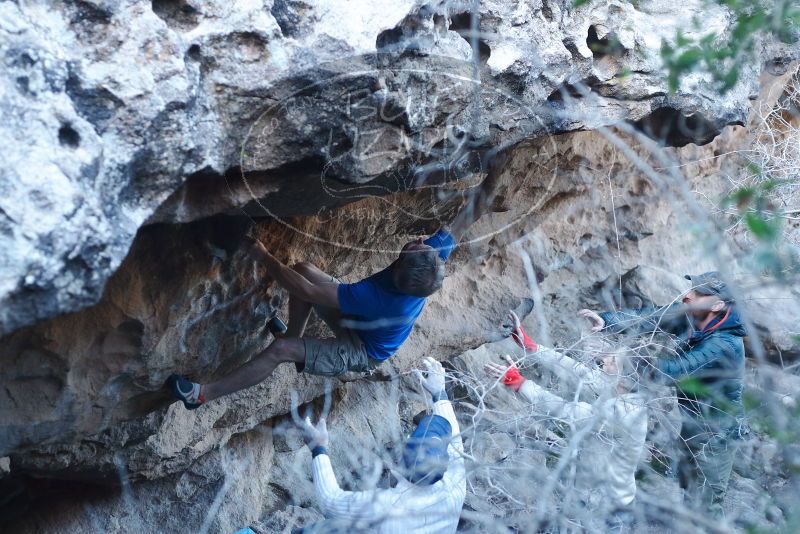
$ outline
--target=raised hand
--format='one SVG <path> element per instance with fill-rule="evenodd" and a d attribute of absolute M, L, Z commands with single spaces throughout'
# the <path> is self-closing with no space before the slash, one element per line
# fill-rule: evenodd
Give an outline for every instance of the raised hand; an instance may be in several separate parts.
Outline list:
<path fill-rule="evenodd" d="M 526 379 L 520 374 L 510 355 L 505 355 L 504 358 L 506 365 L 502 365 L 492 362 L 485 364 L 484 371 L 487 376 L 495 380 L 501 378 L 504 385 L 518 391 Z"/>
<path fill-rule="evenodd" d="M 510 330 L 510 335 L 517 344 L 528 352 L 536 352 L 538 349 L 538 345 L 526 334 L 521 325 L 520 320 L 514 311 L 509 311 L 507 318 L 507 324 L 503 325 Z"/>
<path fill-rule="evenodd" d="M 593 311 L 587 309 L 583 309 L 577 312 L 577 316 L 585 318 L 590 321 L 591 325 L 591 332 L 598 332 L 605 327 L 605 322 L 598 314 Z"/>
<path fill-rule="evenodd" d="M 519 331 L 521 328 L 521 322 L 516 313 L 512 310 L 510 310 L 507 316 L 508 321 L 511 326 L 513 332 Z"/>
<path fill-rule="evenodd" d="M 445 372 L 441 363 L 430 357 L 423 358 L 423 363 L 426 368 L 424 376 L 421 370 L 414 370 L 415 374 L 424 388 L 428 390 L 432 395 L 436 395 L 445 389 Z"/>
<path fill-rule="evenodd" d="M 246 252 L 249 257 L 253 260 L 259 260 L 269 253 L 268 252 L 264 245 L 256 238 L 252 235 L 248 234 L 245 237 L 244 242 L 247 247 Z"/>
<path fill-rule="evenodd" d="M 327 447 L 329 443 L 329 434 L 327 429 L 326 420 L 324 417 L 320 418 L 316 426 L 312 425 L 310 418 L 306 417 L 300 426 L 303 434 L 304 443 L 312 450 L 317 447 Z"/>

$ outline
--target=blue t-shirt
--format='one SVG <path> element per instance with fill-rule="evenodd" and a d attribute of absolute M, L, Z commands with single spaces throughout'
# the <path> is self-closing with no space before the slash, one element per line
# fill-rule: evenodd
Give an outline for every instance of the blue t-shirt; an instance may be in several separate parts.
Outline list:
<path fill-rule="evenodd" d="M 426 299 L 401 293 L 394 289 L 391 268 L 387 268 L 359 282 L 352 284 L 340 284 L 338 288 L 338 298 L 342 313 L 352 318 L 343 325 L 355 330 L 365 345 L 370 357 L 379 360 L 384 360 L 390 357 L 408 337 L 416 320 L 422 311 Z M 435 235 L 423 242 L 436 249 L 443 261 L 447 260 L 456 245 L 455 240 L 449 232 L 440 229 Z"/>

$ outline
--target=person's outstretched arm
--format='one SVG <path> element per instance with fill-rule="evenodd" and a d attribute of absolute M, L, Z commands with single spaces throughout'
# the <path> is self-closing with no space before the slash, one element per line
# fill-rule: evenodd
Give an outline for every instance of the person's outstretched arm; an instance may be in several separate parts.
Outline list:
<path fill-rule="evenodd" d="M 709 371 L 715 369 L 724 373 L 723 368 L 737 368 L 739 364 L 734 360 L 737 352 L 728 340 L 713 339 L 701 345 L 672 358 L 663 355 L 656 356 L 655 362 L 659 371 L 668 377 L 677 380 L 701 372 Z M 597 331 L 607 328 L 620 332 L 631 327 L 637 327 L 641 332 L 643 324 L 646 328 L 652 329 L 661 328 L 662 323 L 674 323 L 676 319 L 685 315 L 680 304 L 674 304 L 669 306 L 660 308 L 647 308 L 639 310 L 625 310 L 617 312 L 605 312 L 597 314 L 589 310 L 580 310 L 579 315 L 588 319 L 593 323 L 592 330 Z"/>
<path fill-rule="evenodd" d="M 508 316 L 509 326 L 511 330 L 510 336 L 516 344 L 525 350 L 526 356 L 531 354 L 535 361 L 557 376 L 560 381 L 569 383 L 573 386 L 576 381 L 581 381 L 597 393 L 610 384 L 610 379 L 604 372 L 591 366 L 573 359 L 551 348 L 540 346 L 525 332 L 518 317 L 515 312 L 510 311 Z"/>
<path fill-rule="evenodd" d="M 730 340 L 722 338 L 711 338 L 702 344 L 673 358 L 660 357 L 656 359 L 656 364 L 659 371 L 671 378 L 678 380 L 682 378 L 701 373 L 716 374 L 720 376 L 726 376 L 738 377 L 736 371 L 741 367 L 744 357 L 743 353 L 738 352 Z"/>
<path fill-rule="evenodd" d="M 443 480 L 452 513 L 460 512 L 466 495 L 466 482 L 463 443 L 460 434 L 460 428 L 451 403 L 448 398 L 445 388 L 445 372 L 441 363 L 431 358 L 425 358 L 424 363 L 427 369 L 425 377 L 419 370 L 415 372 L 423 386 L 431 394 L 433 402 L 433 414 L 443 417 L 450 423 L 452 432 L 450 441 L 448 445 L 448 466 L 443 476 Z"/>
<path fill-rule="evenodd" d="M 346 491 L 341 489 L 334 473 L 327 451 L 329 438 L 325 419 L 320 419 L 316 427 L 311 424 L 310 420 L 306 419 L 303 427 L 305 442 L 312 451 L 312 473 L 319 507 L 326 518 L 353 521 L 378 522 L 385 518 L 389 511 L 382 503 L 380 496 L 382 490 L 356 491 Z"/>
<path fill-rule="evenodd" d="M 574 359 L 551 348 L 540 346 L 535 355 L 535 361 L 557 376 L 560 381 L 567 383 L 574 388 L 579 383 L 599 394 L 605 388 L 612 384 L 611 378 L 600 369 Z"/>
<path fill-rule="evenodd" d="M 626 309 L 615 311 L 608 311 L 597 313 L 591 310 L 583 309 L 578 312 L 579 316 L 588 319 L 592 324 L 591 331 L 596 332 L 606 329 L 614 333 L 631 332 L 665 331 L 675 333 L 681 329 L 686 324 L 684 311 L 681 303 L 674 303 L 668 306 L 660 307 L 650 307 L 638 309 Z"/>
<path fill-rule="evenodd" d="M 415 372 L 423 386 L 431 394 L 433 402 L 433 414 L 443 417 L 451 424 L 451 437 L 448 446 L 448 465 L 442 479 L 441 499 L 438 504 L 444 514 L 450 518 L 455 530 L 466 496 L 466 480 L 463 444 L 460 434 L 460 428 L 453 409 L 445 390 L 445 373 L 441 363 L 431 358 L 425 358 L 426 373 L 425 377 L 419 370 Z"/>
<path fill-rule="evenodd" d="M 436 250 L 442 261 L 446 261 L 456 247 L 458 240 L 450 231 L 447 227 L 443 227 L 422 243 L 430 246 Z"/>
<path fill-rule="evenodd" d="M 538 413 L 542 413 L 554 418 L 570 422 L 579 422 L 587 420 L 594 415 L 591 404 L 578 401 L 568 401 L 548 391 L 532 381 L 522 377 L 510 356 L 505 354 L 504 358 L 507 365 L 502 365 L 491 362 L 485 365 L 484 370 L 489 377 L 495 379 L 502 379 L 502 383 L 521 394 L 526 400 L 536 407 Z"/>
<path fill-rule="evenodd" d="M 378 522 L 384 519 L 388 514 L 389 510 L 385 509 L 378 495 L 381 490 L 355 491 L 345 491 L 340 488 L 336 479 L 327 451 L 323 452 L 318 451 L 312 462 L 313 479 L 319 506 L 325 517 L 355 521 Z"/>
<path fill-rule="evenodd" d="M 282 287 L 292 294 L 307 302 L 336 309 L 340 308 L 338 297 L 338 284 L 332 283 L 318 284 L 309 280 L 293 269 L 283 264 L 278 260 L 257 240 L 252 240 L 251 249 L 247 252 L 257 261 L 262 262 L 269 275 Z"/>
<path fill-rule="evenodd" d="M 473 159 L 472 163 L 486 168 L 486 176 L 479 186 L 469 190 L 466 201 L 450 224 L 443 229 L 452 235 L 456 243 L 460 242 L 467 229 L 480 218 L 491 210 L 491 206 L 494 201 L 500 176 L 507 160 L 507 152 L 497 152 L 489 158 L 486 153 L 472 152 L 463 157 Z"/>
<path fill-rule="evenodd" d="M 445 225 L 439 232 L 445 231 L 453 236 L 456 243 L 460 242 L 468 229 L 474 223 L 488 211 L 488 201 L 480 196 L 484 193 L 477 193 L 477 195 L 469 198 L 449 225 Z"/>

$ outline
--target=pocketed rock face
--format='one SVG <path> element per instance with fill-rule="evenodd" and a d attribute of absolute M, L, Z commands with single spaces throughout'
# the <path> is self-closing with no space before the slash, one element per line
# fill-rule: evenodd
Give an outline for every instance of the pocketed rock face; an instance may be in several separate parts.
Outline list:
<path fill-rule="evenodd" d="M 492 213 L 476 224 L 449 263 L 446 285 L 429 303 L 409 341 L 369 382 L 336 382 L 333 427 L 336 463 L 361 469 L 368 461 L 341 452 L 394 444 L 423 405 L 406 373 L 424 356 L 446 359 L 498 338 L 498 319 L 532 293 L 526 267 L 538 282 L 537 307 L 525 323 L 543 342 L 568 344 L 580 334 L 573 313 L 578 307 L 664 303 L 685 287 L 679 275 L 715 265 L 684 225 L 695 201 L 684 182 L 655 183 L 599 132 L 577 132 L 626 119 L 647 124 L 691 114 L 704 117 L 703 143 L 726 124 L 744 122 L 758 84 L 756 66 L 745 69 L 739 85 L 721 99 L 705 79 L 690 76 L 677 94 L 668 97 L 653 35 L 671 38 L 681 20 L 664 16 L 672 4 L 654 1 L 635 9 L 626 2 L 572 8 L 570 3 L 481 3 L 481 89 L 474 104 L 475 84 L 452 82 L 471 77 L 467 16 L 449 4 L 278 1 L 265 3 L 72 1 L 57 5 L 0 3 L 0 31 L 7 74 L 0 103 L 7 119 L 0 128 L 4 166 L 0 192 L 0 392 L 0 458 L 0 488 L 8 493 L 2 517 L 17 516 L 18 531 L 149 529 L 228 531 L 261 518 L 264 531 L 274 531 L 302 516 L 302 523 L 316 517 L 308 481 L 308 456 L 296 438 L 285 435 L 291 390 L 305 403 L 322 395 L 324 382 L 284 365 L 265 383 L 192 412 L 170 402 L 161 385 L 176 370 L 204 382 L 236 367 L 272 341 L 263 324 L 275 307 L 286 317 L 286 296 L 243 256 L 241 240 L 252 222 L 241 213 L 274 219 L 257 222 L 256 233 L 285 262 L 310 261 L 345 281 L 354 281 L 391 263 L 402 243 L 452 218 L 460 189 L 474 186 L 474 160 L 466 157 L 428 175 L 452 195 L 446 203 L 420 184 L 416 171 L 471 131 L 475 152 L 510 145 Z M 715 198 L 725 190 L 722 154 L 744 146 L 745 129 L 733 127 L 704 147 L 669 149 L 679 165 L 702 159 L 686 168 L 689 188 Z M 772 347 L 796 355 L 794 294 L 753 314 Z M 614 54 L 593 55 L 588 45 L 614 36 L 622 45 Z M 727 16 L 697 7 L 722 32 Z M 769 57 L 789 61 L 793 52 L 771 47 Z M 62 504 L 40 508 L 53 494 Z M 592 96 L 574 94 L 582 81 Z M 644 158 L 647 151 L 626 137 Z"/>
<path fill-rule="evenodd" d="M 274 418 L 228 440 L 178 474 L 119 488 L 106 488 L 101 492 L 94 487 L 71 482 L 72 495 L 61 495 L 46 514 L 32 513 L 13 523 L 16 531 L 49 531 L 93 532 L 99 530 L 156 530 L 170 532 L 186 529 L 197 531 L 206 528 L 213 532 L 232 532 L 244 525 L 253 525 L 258 532 L 280 532 L 285 528 L 306 525 L 323 517 L 313 508 L 314 488 L 308 475 L 311 457 L 290 417 Z M 342 487 L 356 487 L 364 482 L 361 468 L 367 468 L 373 477 L 387 484 L 389 474 L 382 466 L 397 465 L 399 459 L 397 446 L 412 429 L 412 418 L 428 406 L 411 376 L 406 376 L 392 382 L 347 383 L 333 393 L 333 409 L 329 417 L 332 447 L 330 452 Z M 384 415 L 381 421 L 375 419 L 376 412 Z M 319 401 L 313 408 L 318 410 L 322 407 Z"/>
<path fill-rule="evenodd" d="M 44 532 L 66 530 L 73 532 L 123 531 L 178 531 L 184 526 L 196 530 L 206 528 L 214 532 L 234 532 L 240 525 L 255 522 L 267 495 L 271 494 L 269 471 L 275 459 L 270 428 L 262 426 L 233 438 L 223 447 L 207 455 L 180 474 L 132 485 L 126 480 L 124 469 L 120 471 L 121 486 L 113 487 L 86 486 L 72 481 L 68 486 L 31 486 L 30 492 L 39 492 L 43 495 L 58 495 L 58 499 L 50 501 L 48 514 L 29 514 L 14 529 Z M 214 506 L 215 497 L 221 493 L 225 501 Z"/>
<path fill-rule="evenodd" d="M 668 96 L 658 54 L 661 38 L 671 40 L 689 12 L 704 18 L 703 29 L 723 34 L 730 23 L 727 13 L 696 0 L 675 11 L 673 2 L 657 0 L 634 7 L 626 2 L 597 2 L 575 9 L 570 0 L 540 3 L 482 2 L 479 10 L 481 92 L 472 81 L 467 8 L 458 3 L 289 1 L 239 3 L 185 0 L 122 1 L 72 0 L 55 4 L 4 2 L 0 7 L 3 64 L 0 142 L 4 164 L 0 196 L 0 243 L 4 252 L 0 285 L 0 333 L 7 334 L 20 327 L 93 304 L 129 250 L 136 232 L 146 221 L 183 222 L 250 203 L 251 195 L 269 197 L 293 216 L 343 202 L 312 196 L 287 205 L 288 191 L 308 191 L 308 178 L 324 168 L 331 179 L 360 184 L 373 181 L 383 193 L 413 186 L 413 182 L 397 184 L 391 173 L 431 160 L 431 147 L 443 148 L 466 132 L 489 147 L 546 133 L 589 129 L 623 120 L 642 121 L 653 126 L 691 116 L 700 142 L 709 141 L 724 125 L 744 122 L 762 60 L 785 66 L 797 52 L 766 42 L 764 58 L 743 69 L 740 83 L 721 99 L 703 76 L 688 76 L 678 93 Z M 254 173 L 252 192 L 235 183 L 230 191 L 222 175 L 243 164 Z M 198 202 L 178 191 L 186 181 L 207 194 Z M 265 115 L 279 120 L 280 128 L 251 130 Z M 593 98 L 577 96 L 574 87 L 584 87 Z M 241 148 L 256 143 L 252 155 Z M 667 139 L 679 145 L 693 139 Z M 620 44 L 605 53 L 609 42 Z"/>
<path fill-rule="evenodd" d="M 308 458 L 296 435 L 287 434 L 291 390 L 305 403 L 322 395 L 324 380 L 299 374 L 285 364 L 265 383 L 191 412 L 166 398 L 160 385 L 175 370 L 205 381 L 237 366 L 272 340 L 262 326 L 274 306 L 286 317 L 286 296 L 242 256 L 241 237 L 252 222 L 242 217 L 219 216 L 183 225 L 157 224 L 142 228 L 128 257 L 109 282 L 100 304 L 14 333 L 1 344 L 3 389 L 10 400 L 3 405 L 3 454 L 10 455 L 10 474 L 1 482 L 18 496 L 10 502 L 15 512 L 34 506 L 17 520 L 20 530 L 57 530 L 60 524 L 89 529 L 90 520 L 106 528 L 135 528 L 139 520 L 178 529 L 187 522 L 197 530 L 206 520 L 204 513 L 221 493 L 218 518 L 211 519 L 214 532 L 262 518 L 265 531 L 294 522 L 305 523 L 317 517 L 307 480 Z M 713 267 L 704 242 L 686 230 L 686 223 L 706 224 L 692 217 L 682 183 L 660 184 L 646 180 L 609 140 L 597 133 L 583 132 L 523 143 L 512 152 L 499 176 L 495 211 L 474 225 L 449 263 L 444 288 L 431 299 L 407 343 L 370 381 L 336 382 L 332 423 L 337 466 L 362 469 L 365 461 L 347 457 L 347 450 L 382 450 L 398 439 L 392 425 L 406 425 L 422 405 L 407 374 L 425 355 L 444 360 L 498 338 L 497 322 L 531 293 L 526 256 L 538 283 L 539 297 L 533 313 L 525 321 L 530 332 L 543 343 L 570 346 L 581 334 L 573 313 L 579 308 L 669 302 L 686 286 L 679 274 Z M 359 201 L 316 217 L 286 219 L 294 229 L 274 221 L 257 223 L 258 236 L 285 262 L 310 261 L 343 280 L 352 282 L 390 263 L 402 242 L 452 214 L 424 190 Z M 712 199 L 727 186 L 718 176 L 735 170 L 736 162 L 706 157 L 744 146 L 746 129 L 735 127 L 707 146 L 671 150 L 677 166 L 691 162 L 690 185 Z M 781 299 L 753 316 L 772 342 L 791 339 L 797 297 Z M 259 470 L 249 465 L 226 486 L 220 474 L 228 471 L 227 454 L 249 455 L 248 447 L 274 447 L 275 455 L 258 460 Z M 130 483 L 136 504 L 127 504 L 125 491 L 100 498 L 86 482 L 119 485 L 121 472 Z M 59 496 L 64 488 L 82 488 L 56 509 L 43 513 L 37 504 L 49 490 Z M 249 492 L 246 510 L 238 504 L 235 487 Z M 309 332 L 325 333 L 316 322 Z M 298 508 L 287 516 L 287 502 Z M 783 395 L 796 395 L 788 384 Z M 163 500 L 152 506 L 150 495 Z M 791 343 L 782 350 L 797 351 Z"/>

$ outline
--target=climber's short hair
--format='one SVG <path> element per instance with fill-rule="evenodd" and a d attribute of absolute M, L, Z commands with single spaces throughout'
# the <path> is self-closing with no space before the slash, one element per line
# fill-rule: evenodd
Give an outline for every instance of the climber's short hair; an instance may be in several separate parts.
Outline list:
<path fill-rule="evenodd" d="M 427 297 L 441 288 L 444 277 L 444 266 L 437 251 L 433 249 L 426 250 L 414 250 L 402 254 L 395 264 L 394 275 L 394 281 L 398 290 L 406 294 L 419 297 Z"/>

